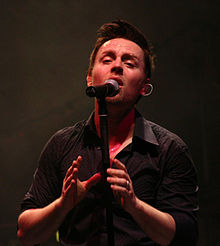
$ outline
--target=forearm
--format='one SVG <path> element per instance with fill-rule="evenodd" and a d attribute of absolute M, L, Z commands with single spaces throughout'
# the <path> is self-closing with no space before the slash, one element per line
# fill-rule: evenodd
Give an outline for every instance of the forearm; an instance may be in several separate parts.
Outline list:
<path fill-rule="evenodd" d="M 62 207 L 60 198 L 43 208 L 31 209 L 25 211 L 19 216 L 18 221 L 18 230 L 17 234 L 23 245 L 30 246 L 40 243 L 46 240 L 52 236 L 56 231 L 64 219 L 68 211 L 63 209 Z"/>
<path fill-rule="evenodd" d="M 69 211 L 74 208 L 76 204 L 82 200 L 86 193 L 90 188 L 101 180 L 101 176 L 99 173 L 95 174 L 87 180 L 82 182 L 77 178 L 78 168 L 82 160 L 83 159 L 79 156 L 75 162 L 74 160 L 72 166 L 68 170 L 64 179 L 63 184 L 62 193 L 61 197 L 56 200 L 47 206 L 43 208 L 32 209 L 24 211 L 18 218 L 18 236 L 24 245 L 29 246 L 43 242 L 53 235 L 59 227 L 65 218 Z"/>
<path fill-rule="evenodd" d="M 135 207 L 130 210 L 129 212 L 137 223 L 148 236 L 153 240 L 161 245 L 169 245 L 173 238 L 175 234 L 176 227 L 175 222 L 172 216 L 166 213 L 162 212 L 147 204 L 137 198 L 136 197 Z"/>

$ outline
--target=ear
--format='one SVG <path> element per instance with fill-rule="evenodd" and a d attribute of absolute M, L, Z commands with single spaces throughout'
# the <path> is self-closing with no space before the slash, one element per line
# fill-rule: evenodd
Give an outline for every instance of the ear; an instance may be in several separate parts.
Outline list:
<path fill-rule="evenodd" d="M 151 94 L 151 93 L 153 89 L 152 85 L 150 83 L 151 81 L 149 77 L 148 76 L 144 82 L 144 84 L 140 91 L 140 95 L 145 96 L 149 94 Z M 149 90 L 150 88 L 150 92 Z"/>
<path fill-rule="evenodd" d="M 140 95 L 144 96 L 147 92 L 148 90 L 148 86 L 149 88 L 148 84 L 146 84 L 141 88 L 140 93 Z"/>
<path fill-rule="evenodd" d="M 92 76 L 88 74 L 87 75 L 87 86 L 91 86 L 93 84 L 92 80 Z"/>
<path fill-rule="evenodd" d="M 147 80 L 143 82 L 143 86 L 140 91 L 140 95 L 144 96 L 148 91 L 149 89 L 149 85 L 150 81 L 148 78 Z"/>

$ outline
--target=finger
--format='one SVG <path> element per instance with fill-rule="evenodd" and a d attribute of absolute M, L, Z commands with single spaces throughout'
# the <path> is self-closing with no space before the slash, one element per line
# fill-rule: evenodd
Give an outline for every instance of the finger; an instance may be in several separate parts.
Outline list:
<path fill-rule="evenodd" d="M 72 173 L 71 175 L 70 175 L 65 179 L 63 183 L 64 189 L 65 191 L 67 189 L 73 177 Z"/>
<path fill-rule="evenodd" d="M 68 178 L 73 172 L 74 168 L 77 168 L 78 169 L 82 161 L 82 157 L 80 156 L 78 156 L 76 161 L 75 159 L 72 163 L 72 164 L 67 171 L 65 176 L 64 180 L 65 182 Z"/>
<path fill-rule="evenodd" d="M 128 177 L 127 171 L 126 173 L 124 170 L 123 170 L 111 168 L 108 168 L 107 171 L 108 174 L 113 177 L 117 177 L 127 179 Z"/>
<path fill-rule="evenodd" d="M 88 190 L 93 186 L 96 184 L 100 181 L 102 177 L 100 173 L 97 173 L 95 174 L 91 177 L 85 182 L 85 188 Z"/>
<path fill-rule="evenodd" d="M 76 183 L 74 179 L 71 179 L 69 183 L 69 184 L 65 190 L 65 191 L 66 196 L 70 191 L 71 193 L 71 189 L 75 189 L 73 190 L 77 189 L 74 187 L 76 187 Z"/>
<path fill-rule="evenodd" d="M 79 168 L 82 162 L 82 157 L 80 156 L 78 156 L 77 159 L 72 162 L 73 169 L 74 168 Z"/>
<path fill-rule="evenodd" d="M 67 171 L 65 177 L 64 176 L 64 181 L 66 181 L 70 175 L 71 175 L 73 170 L 73 166 L 71 165 Z"/>
<path fill-rule="evenodd" d="M 110 186 L 113 192 L 116 192 L 118 195 L 119 196 L 127 197 L 128 196 L 128 192 L 129 192 L 126 188 L 126 187 L 113 184 L 110 185 L 112 186 Z"/>
<path fill-rule="evenodd" d="M 125 206 L 125 202 L 129 197 L 129 192 L 125 187 L 121 187 L 116 185 L 111 185 L 111 188 L 116 201 L 123 207 Z"/>
<path fill-rule="evenodd" d="M 79 167 L 81 165 L 82 161 L 82 156 L 78 156 L 76 162 L 77 160 L 78 166 Z"/>
<path fill-rule="evenodd" d="M 72 164 L 68 169 L 65 176 L 64 180 L 67 180 L 70 174 L 71 176 L 72 173 L 74 168 L 79 168 L 80 165 L 82 161 L 82 157 L 80 156 L 78 156 L 77 159 L 72 162 Z"/>
<path fill-rule="evenodd" d="M 73 168 L 72 177 L 75 181 L 77 181 L 78 173 L 78 168 Z"/>
<path fill-rule="evenodd" d="M 73 166 L 72 172 L 73 178 L 77 184 L 78 175 L 78 171 L 82 162 L 82 158 L 83 157 L 79 156 L 78 155 L 77 160 L 73 161 L 72 167 Z"/>
<path fill-rule="evenodd" d="M 117 159 L 114 159 L 114 163 L 118 169 L 125 170 L 123 171 L 127 172 L 127 170 L 124 164 Z"/>
<path fill-rule="evenodd" d="M 66 190 L 71 183 L 73 180 L 75 184 L 77 182 L 77 178 L 78 170 L 77 168 L 74 168 L 72 173 L 68 176 L 64 182 L 64 189 Z"/>
<path fill-rule="evenodd" d="M 129 183 L 133 183 L 132 182 L 128 173 L 127 170 L 126 166 L 121 162 L 119 160 L 115 159 L 114 158 L 114 162 L 117 168 L 124 171 L 125 172 L 125 176 L 124 173 L 117 173 L 121 176 L 119 177 L 123 177 L 129 181 Z"/>
<path fill-rule="evenodd" d="M 110 184 L 120 186 L 126 188 L 128 191 L 130 188 L 130 181 L 129 183 L 128 179 L 124 178 L 112 177 L 107 177 L 107 180 Z"/>

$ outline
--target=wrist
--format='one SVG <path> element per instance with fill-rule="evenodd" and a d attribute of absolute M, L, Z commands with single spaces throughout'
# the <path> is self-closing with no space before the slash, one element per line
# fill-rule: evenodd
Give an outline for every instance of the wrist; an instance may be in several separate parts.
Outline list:
<path fill-rule="evenodd" d="M 61 217 L 65 217 L 71 209 L 70 210 L 69 206 L 66 205 L 62 197 L 60 197 L 54 201 L 54 207 L 56 211 L 58 216 L 60 215 Z"/>
<path fill-rule="evenodd" d="M 132 215 L 137 212 L 138 207 L 140 207 L 139 202 L 140 204 L 140 200 L 135 196 L 134 196 L 131 203 L 130 202 L 130 206 L 128 206 L 127 211 L 129 213 Z"/>

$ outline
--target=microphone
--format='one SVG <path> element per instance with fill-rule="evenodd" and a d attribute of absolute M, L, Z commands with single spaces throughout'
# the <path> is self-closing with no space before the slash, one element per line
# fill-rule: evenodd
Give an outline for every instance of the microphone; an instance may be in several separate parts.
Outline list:
<path fill-rule="evenodd" d="M 117 81 L 112 79 L 107 79 L 109 80 L 106 80 L 104 85 L 92 86 L 87 87 L 86 92 L 87 96 L 92 97 L 104 98 L 105 97 L 112 97 L 118 94 L 120 89 Z"/>

